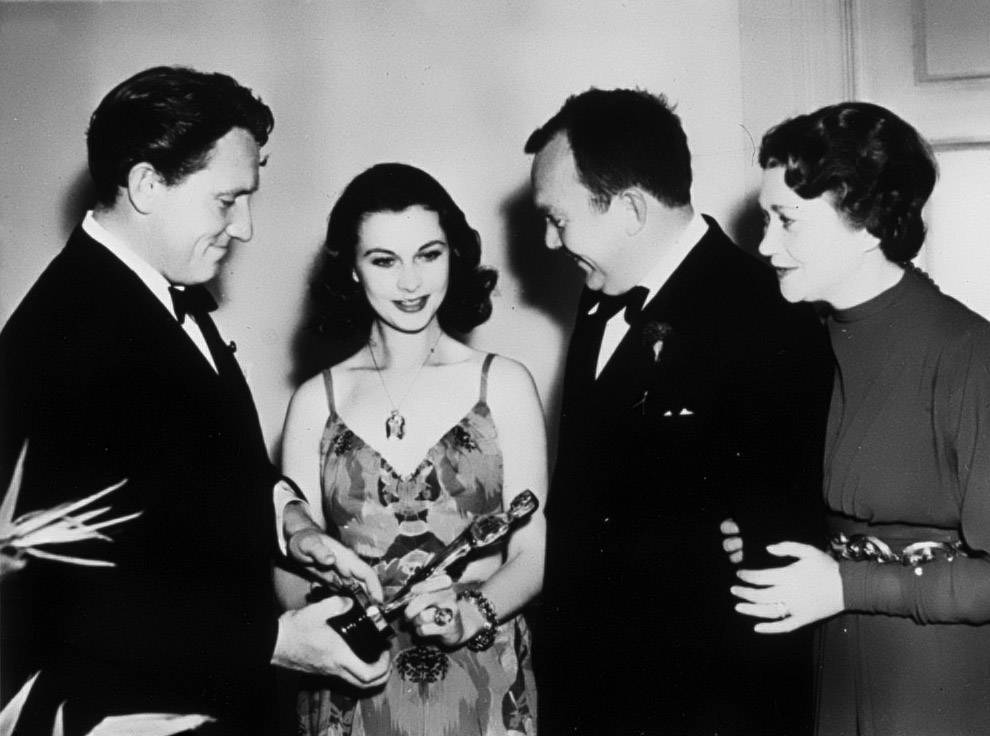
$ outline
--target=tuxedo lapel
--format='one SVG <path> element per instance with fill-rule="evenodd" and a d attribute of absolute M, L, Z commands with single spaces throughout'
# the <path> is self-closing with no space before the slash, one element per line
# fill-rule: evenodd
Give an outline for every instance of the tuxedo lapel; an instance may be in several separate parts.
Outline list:
<path fill-rule="evenodd" d="M 595 382 L 593 390 L 596 395 L 602 398 L 607 410 L 620 413 L 632 408 L 637 404 L 645 390 L 663 370 L 658 363 L 654 362 L 651 346 L 643 341 L 643 319 L 637 319 L 630 325 L 626 334 L 605 366 Z"/>
<path fill-rule="evenodd" d="M 167 308 L 160 302 L 135 273 L 108 250 L 90 237 L 81 228 L 77 228 L 66 246 L 65 255 L 81 283 L 88 289 L 92 290 L 126 321 L 131 331 L 145 337 L 143 349 L 154 346 L 156 350 L 173 357 L 168 362 L 168 368 L 173 369 L 177 364 L 194 369 L 200 367 L 216 375 L 209 364 Z M 135 349 L 136 344 L 121 347 Z"/>
<path fill-rule="evenodd" d="M 596 381 L 594 393 L 604 398 L 616 413 L 643 408 L 645 400 L 659 406 L 668 407 L 679 403 L 683 389 L 683 378 L 690 369 L 690 343 L 697 339 L 695 327 L 699 303 L 718 297 L 712 295 L 711 275 L 714 271 L 712 264 L 717 258 L 717 239 L 724 236 L 711 221 L 708 232 L 692 250 L 629 327 L 627 332 Z M 661 339 L 657 337 L 658 332 L 667 334 Z"/>
<path fill-rule="evenodd" d="M 567 355 L 565 370 L 566 381 L 569 385 L 565 388 L 565 392 L 573 393 L 583 393 L 590 389 L 596 379 L 595 368 L 601 344 L 603 324 L 598 322 L 589 312 L 596 302 L 596 293 L 586 289 L 582 293 L 579 302 L 578 315 L 575 322 Z"/>

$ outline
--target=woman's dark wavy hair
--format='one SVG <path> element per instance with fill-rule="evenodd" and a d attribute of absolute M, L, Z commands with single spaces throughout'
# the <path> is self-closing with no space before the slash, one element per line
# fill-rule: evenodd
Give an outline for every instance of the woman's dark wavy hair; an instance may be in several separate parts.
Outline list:
<path fill-rule="evenodd" d="M 144 70 L 121 83 L 106 95 L 92 115 L 87 133 L 88 162 L 98 204 L 111 207 L 117 199 L 119 187 L 126 187 L 129 170 L 137 163 L 147 162 L 154 166 L 169 186 L 179 183 L 187 176 L 205 167 L 215 143 L 235 127 L 246 129 L 261 148 L 266 143 L 275 122 L 271 110 L 248 89 L 229 76 L 219 73 L 205 73 L 184 67 L 159 66 Z"/>
<path fill-rule="evenodd" d="M 336 336 L 363 335 L 369 330 L 373 316 L 362 286 L 352 277 L 361 223 L 370 215 L 383 212 L 400 212 L 417 205 L 436 213 L 449 248 L 450 275 L 447 293 L 438 313 L 439 323 L 444 330 L 463 334 L 487 320 L 492 312 L 491 295 L 497 281 L 497 274 L 494 269 L 480 265 L 481 248 L 479 235 L 467 222 L 464 214 L 444 188 L 431 176 L 418 168 L 400 163 L 382 163 L 367 169 L 349 183 L 331 210 L 321 264 L 313 284 L 320 331 Z"/>
<path fill-rule="evenodd" d="M 760 167 L 784 166 L 786 184 L 802 198 L 813 199 L 827 192 L 832 195 L 834 207 L 855 227 L 863 228 L 880 240 L 880 247 L 887 259 L 896 263 L 907 263 L 917 254 L 926 236 L 921 212 L 937 180 L 937 168 L 929 145 L 912 126 L 890 111 L 878 105 L 860 102 L 844 102 L 787 120 L 768 131 L 763 138 L 759 157 Z"/>

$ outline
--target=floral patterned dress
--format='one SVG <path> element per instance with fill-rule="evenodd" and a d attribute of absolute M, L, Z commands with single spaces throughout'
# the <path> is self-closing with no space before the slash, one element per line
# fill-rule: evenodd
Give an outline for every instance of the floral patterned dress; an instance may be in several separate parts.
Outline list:
<path fill-rule="evenodd" d="M 336 413 L 330 369 L 323 373 L 330 412 L 321 441 L 322 492 L 325 515 L 338 529 L 343 540 L 377 571 L 388 599 L 431 555 L 455 538 L 475 516 L 502 509 L 502 459 L 496 428 L 486 401 L 487 375 L 493 356 L 489 353 L 482 364 L 479 401 L 430 449 L 413 474 L 400 476 L 379 452 L 356 435 Z M 392 647 L 393 669 L 386 686 L 369 694 L 352 690 L 338 680 L 323 680 L 320 688 L 301 690 L 298 703 L 299 732 L 308 736 L 465 736 L 469 734 L 517 736 L 535 734 L 535 689 L 531 664 L 529 632 L 522 617 L 518 616 L 500 625 L 493 647 L 478 653 L 462 647 L 450 651 L 416 639 L 399 623 Z M 456 580 L 457 566 L 450 572 Z"/>

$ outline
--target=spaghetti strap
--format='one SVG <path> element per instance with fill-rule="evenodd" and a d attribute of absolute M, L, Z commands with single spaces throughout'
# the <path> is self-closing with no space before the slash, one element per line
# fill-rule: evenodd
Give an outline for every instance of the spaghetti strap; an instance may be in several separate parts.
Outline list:
<path fill-rule="evenodd" d="M 324 383 L 327 401 L 327 403 L 331 417 L 335 416 L 336 413 L 335 408 L 334 393 L 332 375 L 332 369 L 327 367 L 323 372 Z"/>
<path fill-rule="evenodd" d="M 486 403 L 487 397 L 487 388 L 489 368 L 493 360 L 497 355 L 493 353 L 488 353 L 484 359 L 482 367 L 480 385 L 480 396 L 479 401 L 482 403 Z"/>

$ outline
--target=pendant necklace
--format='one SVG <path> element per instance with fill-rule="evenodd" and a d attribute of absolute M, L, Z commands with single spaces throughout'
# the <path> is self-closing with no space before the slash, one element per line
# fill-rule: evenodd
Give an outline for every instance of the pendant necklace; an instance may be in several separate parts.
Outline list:
<path fill-rule="evenodd" d="M 398 411 L 401 405 L 409 395 L 423 369 L 435 351 L 443 332 L 440 331 L 435 341 L 411 380 L 405 393 L 397 404 L 392 398 L 371 347 L 371 340 L 367 344 L 367 348 L 391 409 L 385 422 L 386 438 L 400 440 L 404 438 L 406 418 Z"/>

